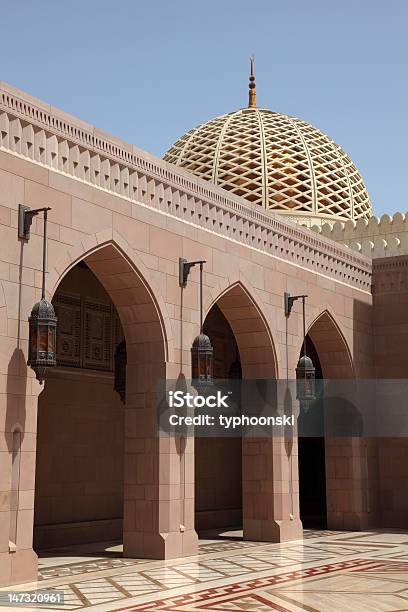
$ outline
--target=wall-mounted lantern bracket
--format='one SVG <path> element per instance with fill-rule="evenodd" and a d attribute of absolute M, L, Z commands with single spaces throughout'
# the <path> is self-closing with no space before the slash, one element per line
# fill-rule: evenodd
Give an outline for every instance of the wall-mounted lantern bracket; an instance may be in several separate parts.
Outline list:
<path fill-rule="evenodd" d="M 309 297 L 306 295 L 301 295 L 291 296 L 290 293 L 286 292 L 284 294 L 284 307 L 285 317 L 289 317 L 290 314 L 294 303 L 297 299 L 302 299 L 303 301 L 303 305 L 304 305 L 305 298 Z"/>
<path fill-rule="evenodd" d="M 191 268 L 198 264 L 200 264 L 202 270 L 202 265 L 207 262 L 204 260 L 188 262 L 186 259 L 179 257 L 179 286 L 184 288 L 186 287 L 189 274 Z"/>
<path fill-rule="evenodd" d="M 18 238 L 29 241 L 30 236 L 30 230 L 32 223 L 33 218 L 41 212 L 45 213 L 51 209 L 50 207 L 46 207 L 38 209 L 30 209 L 30 207 L 20 204 L 19 206 L 18 229 Z"/>

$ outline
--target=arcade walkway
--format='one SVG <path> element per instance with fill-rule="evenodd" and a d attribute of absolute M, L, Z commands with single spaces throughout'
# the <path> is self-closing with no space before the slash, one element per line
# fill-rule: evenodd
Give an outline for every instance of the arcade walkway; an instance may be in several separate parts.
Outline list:
<path fill-rule="evenodd" d="M 62 589 L 65 594 L 65 605 L 53 606 L 54 610 L 76 610 L 89 609 L 93 612 L 118 611 L 172 611 L 176 612 L 219 611 L 265 612 L 269 610 L 323 612 L 334 610 L 368 612 L 408 610 L 408 532 L 361 532 L 305 531 L 304 540 L 282 544 L 264 544 L 240 541 L 238 532 L 229 532 L 220 538 L 201 540 L 199 556 L 164 562 L 122 559 L 119 544 L 110 543 L 55 550 L 40 559 L 39 583 L 15 587 L 15 591 L 43 589 Z M 37 605 L 36 610 L 45 609 Z"/>

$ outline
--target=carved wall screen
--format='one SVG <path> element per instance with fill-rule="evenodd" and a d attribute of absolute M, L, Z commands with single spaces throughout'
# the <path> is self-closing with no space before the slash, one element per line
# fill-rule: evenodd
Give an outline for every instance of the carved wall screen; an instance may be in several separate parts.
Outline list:
<path fill-rule="evenodd" d="M 123 338 L 123 333 L 120 321 L 113 303 L 101 302 L 89 297 L 61 292 L 57 292 L 53 299 L 53 303 L 58 318 L 57 337 L 57 365 L 107 371 L 113 371 L 113 357 L 116 346 Z"/>

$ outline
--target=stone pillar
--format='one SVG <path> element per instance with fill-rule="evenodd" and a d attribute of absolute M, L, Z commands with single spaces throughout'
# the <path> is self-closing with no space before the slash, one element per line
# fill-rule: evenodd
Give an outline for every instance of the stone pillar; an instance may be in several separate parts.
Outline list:
<path fill-rule="evenodd" d="M 245 539 L 274 542 L 302 539 L 303 529 L 299 514 L 299 489 L 296 414 L 294 414 L 294 427 L 281 427 L 274 429 L 277 435 L 261 438 L 252 438 L 248 437 L 243 439 L 243 527 Z M 276 416 L 283 415 L 291 416 L 295 411 L 296 406 L 292 403 L 290 394 L 277 381 L 277 407 Z"/>
<path fill-rule="evenodd" d="M 336 438 L 326 438 L 326 486 L 327 508 L 327 524 L 329 529 L 360 530 L 378 527 L 380 523 L 377 492 L 378 482 L 378 463 L 377 440 L 359 437 L 338 437 Z"/>
<path fill-rule="evenodd" d="M 40 389 L 39 384 L 27 374 L 26 355 L 16 345 L 15 339 L 3 337 L 1 341 L 4 348 L 9 348 L 9 359 L 6 371 L 2 373 L 2 392 L 0 398 L 1 406 L 4 416 L 4 430 L 0 435 L 0 464 L 3 468 L 0 472 L 0 585 L 6 585 L 37 580 L 37 556 L 32 549 L 34 505 L 35 468 L 37 413 L 37 394 Z"/>
<path fill-rule="evenodd" d="M 280 542 L 302 538 L 302 524 L 299 517 L 298 475 L 297 454 L 297 440 L 293 441 L 292 447 L 288 449 L 288 443 L 281 437 L 276 437 L 272 439 L 262 438 L 247 439 L 243 440 L 243 521 L 244 539 L 271 542 Z"/>
<path fill-rule="evenodd" d="M 176 557 L 196 554 L 198 549 L 198 541 L 194 526 L 194 440 L 190 438 L 186 439 L 177 439 L 171 436 L 158 438 L 156 409 L 157 393 L 156 381 L 165 376 L 164 364 L 145 364 L 129 361 L 127 371 L 127 396 L 125 412 L 125 462 L 124 485 L 124 555 L 130 557 L 166 559 Z M 140 350 L 146 356 L 152 351 L 146 346 Z"/>

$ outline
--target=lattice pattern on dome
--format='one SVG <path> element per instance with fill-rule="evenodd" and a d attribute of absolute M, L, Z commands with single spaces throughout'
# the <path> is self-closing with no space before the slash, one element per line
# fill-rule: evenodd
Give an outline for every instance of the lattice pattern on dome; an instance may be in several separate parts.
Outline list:
<path fill-rule="evenodd" d="M 298 218 L 307 217 L 335 218 L 343 220 L 371 217 L 371 204 L 362 178 L 354 164 L 340 147 L 319 130 L 301 120 L 264 109 L 248 108 L 218 117 L 195 128 L 182 137 L 166 152 L 164 159 L 188 170 L 254 203 L 283 214 L 293 215 Z"/>
<path fill-rule="evenodd" d="M 208 181 L 214 182 L 214 164 L 220 132 L 226 119 L 225 116 L 220 116 L 206 123 L 207 128 L 204 133 L 199 127 L 193 129 L 175 143 L 166 154 L 166 161 L 170 162 L 183 167 Z"/>
<path fill-rule="evenodd" d="M 249 110 L 246 119 L 246 133 L 242 129 L 242 121 L 240 115 L 234 113 L 228 117 L 220 140 L 216 162 L 215 181 L 218 185 L 252 202 L 261 203 L 263 199 L 263 174 L 262 170 L 263 154 L 259 135 L 259 121 L 256 113 Z"/>

